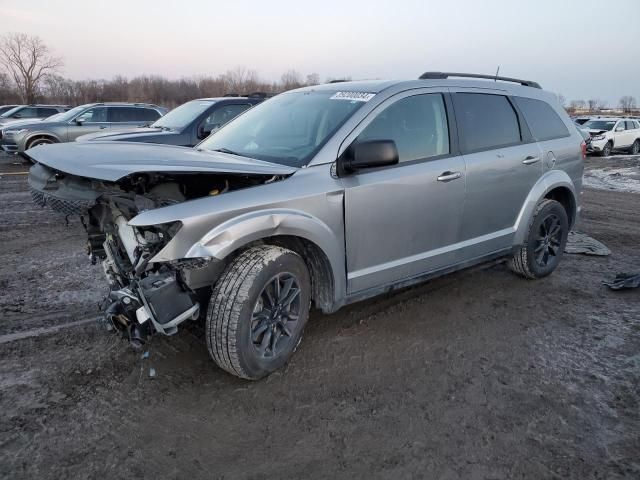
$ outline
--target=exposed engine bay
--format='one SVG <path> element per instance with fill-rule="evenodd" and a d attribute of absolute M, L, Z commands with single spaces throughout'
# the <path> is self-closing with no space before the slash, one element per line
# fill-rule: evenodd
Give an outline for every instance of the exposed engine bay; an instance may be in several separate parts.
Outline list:
<path fill-rule="evenodd" d="M 176 333 L 179 324 L 189 319 L 196 320 L 206 309 L 212 284 L 225 266 L 224 262 L 209 258 L 178 259 L 170 262 L 152 262 L 153 257 L 169 243 L 183 225 L 180 221 L 145 227 L 132 227 L 127 222 L 142 212 L 168 206 L 203 197 L 221 195 L 229 192 L 279 180 L 284 177 L 263 174 L 170 172 L 166 173 L 145 172 L 132 174 L 116 181 L 107 181 L 87 178 L 65 173 L 38 163 L 31 168 L 29 182 L 34 202 L 43 207 L 47 206 L 66 215 L 79 215 L 88 236 L 87 251 L 92 263 L 100 262 L 111 288 L 102 306 L 108 329 L 122 332 L 134 346 L 138 347 L 145 343 L 149 335 L 157 332 L 168 335 Z"/>

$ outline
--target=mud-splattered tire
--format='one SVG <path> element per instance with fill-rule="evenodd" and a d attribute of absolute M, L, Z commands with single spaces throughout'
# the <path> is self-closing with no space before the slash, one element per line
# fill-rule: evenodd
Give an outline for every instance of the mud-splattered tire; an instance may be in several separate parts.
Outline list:
<path fill-rule="evenodd" d="M 519 275 L 529 279 L 541 278 L 552 273 L 558 265 L 564 251 L 568 235 L 569 226 L 567 213 L 563 205 L 554 200 L 546 199 L 537 205 L 525 239 L 525 242 L 509 261 L 508 265 L 511 270 Z"/>
<path fill-rule="evenodd" d="M 266 376 L 284 365 L 294 352 L 301 340 L 303 330 L 309 315 L 311 288 L 309 273 L 304 260 L 293 251 L 278 246 L 262 245 L 247 249 L 230 263 L 214 286 L 207 313 L 206 324 L 207 347 L 212 358 L 221 368 L 232 374 L 245 379 L 256 380 Z"/>

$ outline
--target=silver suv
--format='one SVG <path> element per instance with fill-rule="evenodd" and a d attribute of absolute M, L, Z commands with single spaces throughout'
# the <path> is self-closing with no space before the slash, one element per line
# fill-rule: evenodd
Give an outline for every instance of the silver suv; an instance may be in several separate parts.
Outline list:
<path fill-rule="evenodd" d="M 29 181 L 35 202 L 68 214 L 84 215 L 91 258 L 101 261 L 112 288 L 105 306 L 107 322 L 138 346 L 152 333 L 174 334 L 183 321 L 204 319 L 209 352 L 220 368 L 245 379 L 259 379 L 283 365 L 299 344 L 311 303 L 326 313 L 366 298 L 499 257 L 508 258 L 511 269 L 529 280 L 549 275 L 559 264 L 569 230 L 578 216 L 585 147 L 582 138 L 554 96 L 530 81 L 490 77 L 493 81 L 454 79 L 466 74 L 425 73 L 419 80 L 350 82 L 309 87 L 279 95 L 242 114 L 193 149 L 124 142 L 87 142 L 32 149 L 27 152 L 37 163 L 31 170 Z"/>
<path fill-rule="evenodd" d="M 8 125 L 2 132 L 2 149 L 9 153 L 22 153 L 27 149 L 40 145 L 73 141 L 80 135 L 120 128 L 130 128 L 136 126 L 149 125 L 166 113 L 166 109 L 152 104 L 128 103 L 94 103 L 76 107 L 68 111 L 50 117 L 43 121 L 31 122 L 23 122 L 13 125 Z"/>

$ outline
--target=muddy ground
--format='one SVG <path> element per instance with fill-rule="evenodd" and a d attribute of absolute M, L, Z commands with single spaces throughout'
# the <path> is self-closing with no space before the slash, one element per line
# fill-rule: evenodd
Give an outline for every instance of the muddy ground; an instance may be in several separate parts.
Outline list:
<path fill-rule="evenodd" d="M 541 281 L 526 281 L 511 275 L 503 264 L 454 274 L 396 294 L 353 305 L 329 317 L 313 313 L 300 349 L 285 369 L 260 382 L 248 383 L 222 372 L 208 357 L 201 328 L 193 324 L 172 338 L 153 338 L 146 360 L 92 322 L 16 341 L 14 335 L 92 317 L 106 287 L 98 267 L 89 265 L 84 253 L 83 229 L 75 219 L 65 228 L 63 218 L 32 206 L 23 175 L 0 176 L 0 477 L 9 479 L 216 478 L 348 478 L 535 479 L 558 478 L 593 479 L 640 478 L 640 290 L 613 292 L 600 283 L 621 271 L 640 271 L 640 194 L 586 189 L 581 230 L 605 243 L 613 252 L 610 257 L 566 256 L 555 274 Z M 612 166 L 640 168 L 640 158 L 588 159 L 590 170 Z M 0 160 L 2 172 L 25 170 L 5 157 Z"/>

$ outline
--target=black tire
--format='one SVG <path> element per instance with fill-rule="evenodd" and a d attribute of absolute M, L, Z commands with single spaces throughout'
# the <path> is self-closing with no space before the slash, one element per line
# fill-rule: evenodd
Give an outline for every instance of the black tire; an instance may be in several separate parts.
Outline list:
<path fill-rule="evenodd" d="M 611 155 L 613 146 L 611 142 L 607 142 L 603 148 L 603 149 L 601 152 L 601 156 L 605 156 L 606 157 Z"/>
<path fill-rule="evenodd" d="M 262 245 L 247 249 L 230 263 L 214 286 L 207 313 L 206 324 L 207 347 L 212 358 L 221 368 L 232 374 L 245 379 L 256 380 L 264 377 L 283 366 L 295 351 L 302 338 L 302 333 L 309 314 L 311 284 L 308 270 L 303 259 L 293 251 L 278 246 Z M 270 306 L 276 287 L 283 298 L 280 306 Z M 287 306 L 285 304 L 289 297 L 293 297 Z M 296 285 L 299 292 L 295 295 Z"/>
<path fill-rule="evenodd" d="M 529 279 L 535 279 L 544 277 L 552 273 L 558 265 L 564 251 L 568 235 L 569 227 L 567 212 L 561 204 L 555 200 L 545 199 L 536 206 L 536 208 L 524 243 L 508 263 L 509 268 L 519 275 Z"/>
<path fill-rule="evenodd" d="M 41 145 L 47 145 L 56 143 L 58 142 L 54 139 L 49 137 L 39 137 L 29 141 L 26 148 L 27 149 L 33 148 L 33 147 Z"/>
<path fill-rule="evenodd" d="M 629 150 L 629 153 L 633 155 L 636 155 L 640 153 L 640 140 L 638 139 L 636 139 L 632 145 Z"/>

